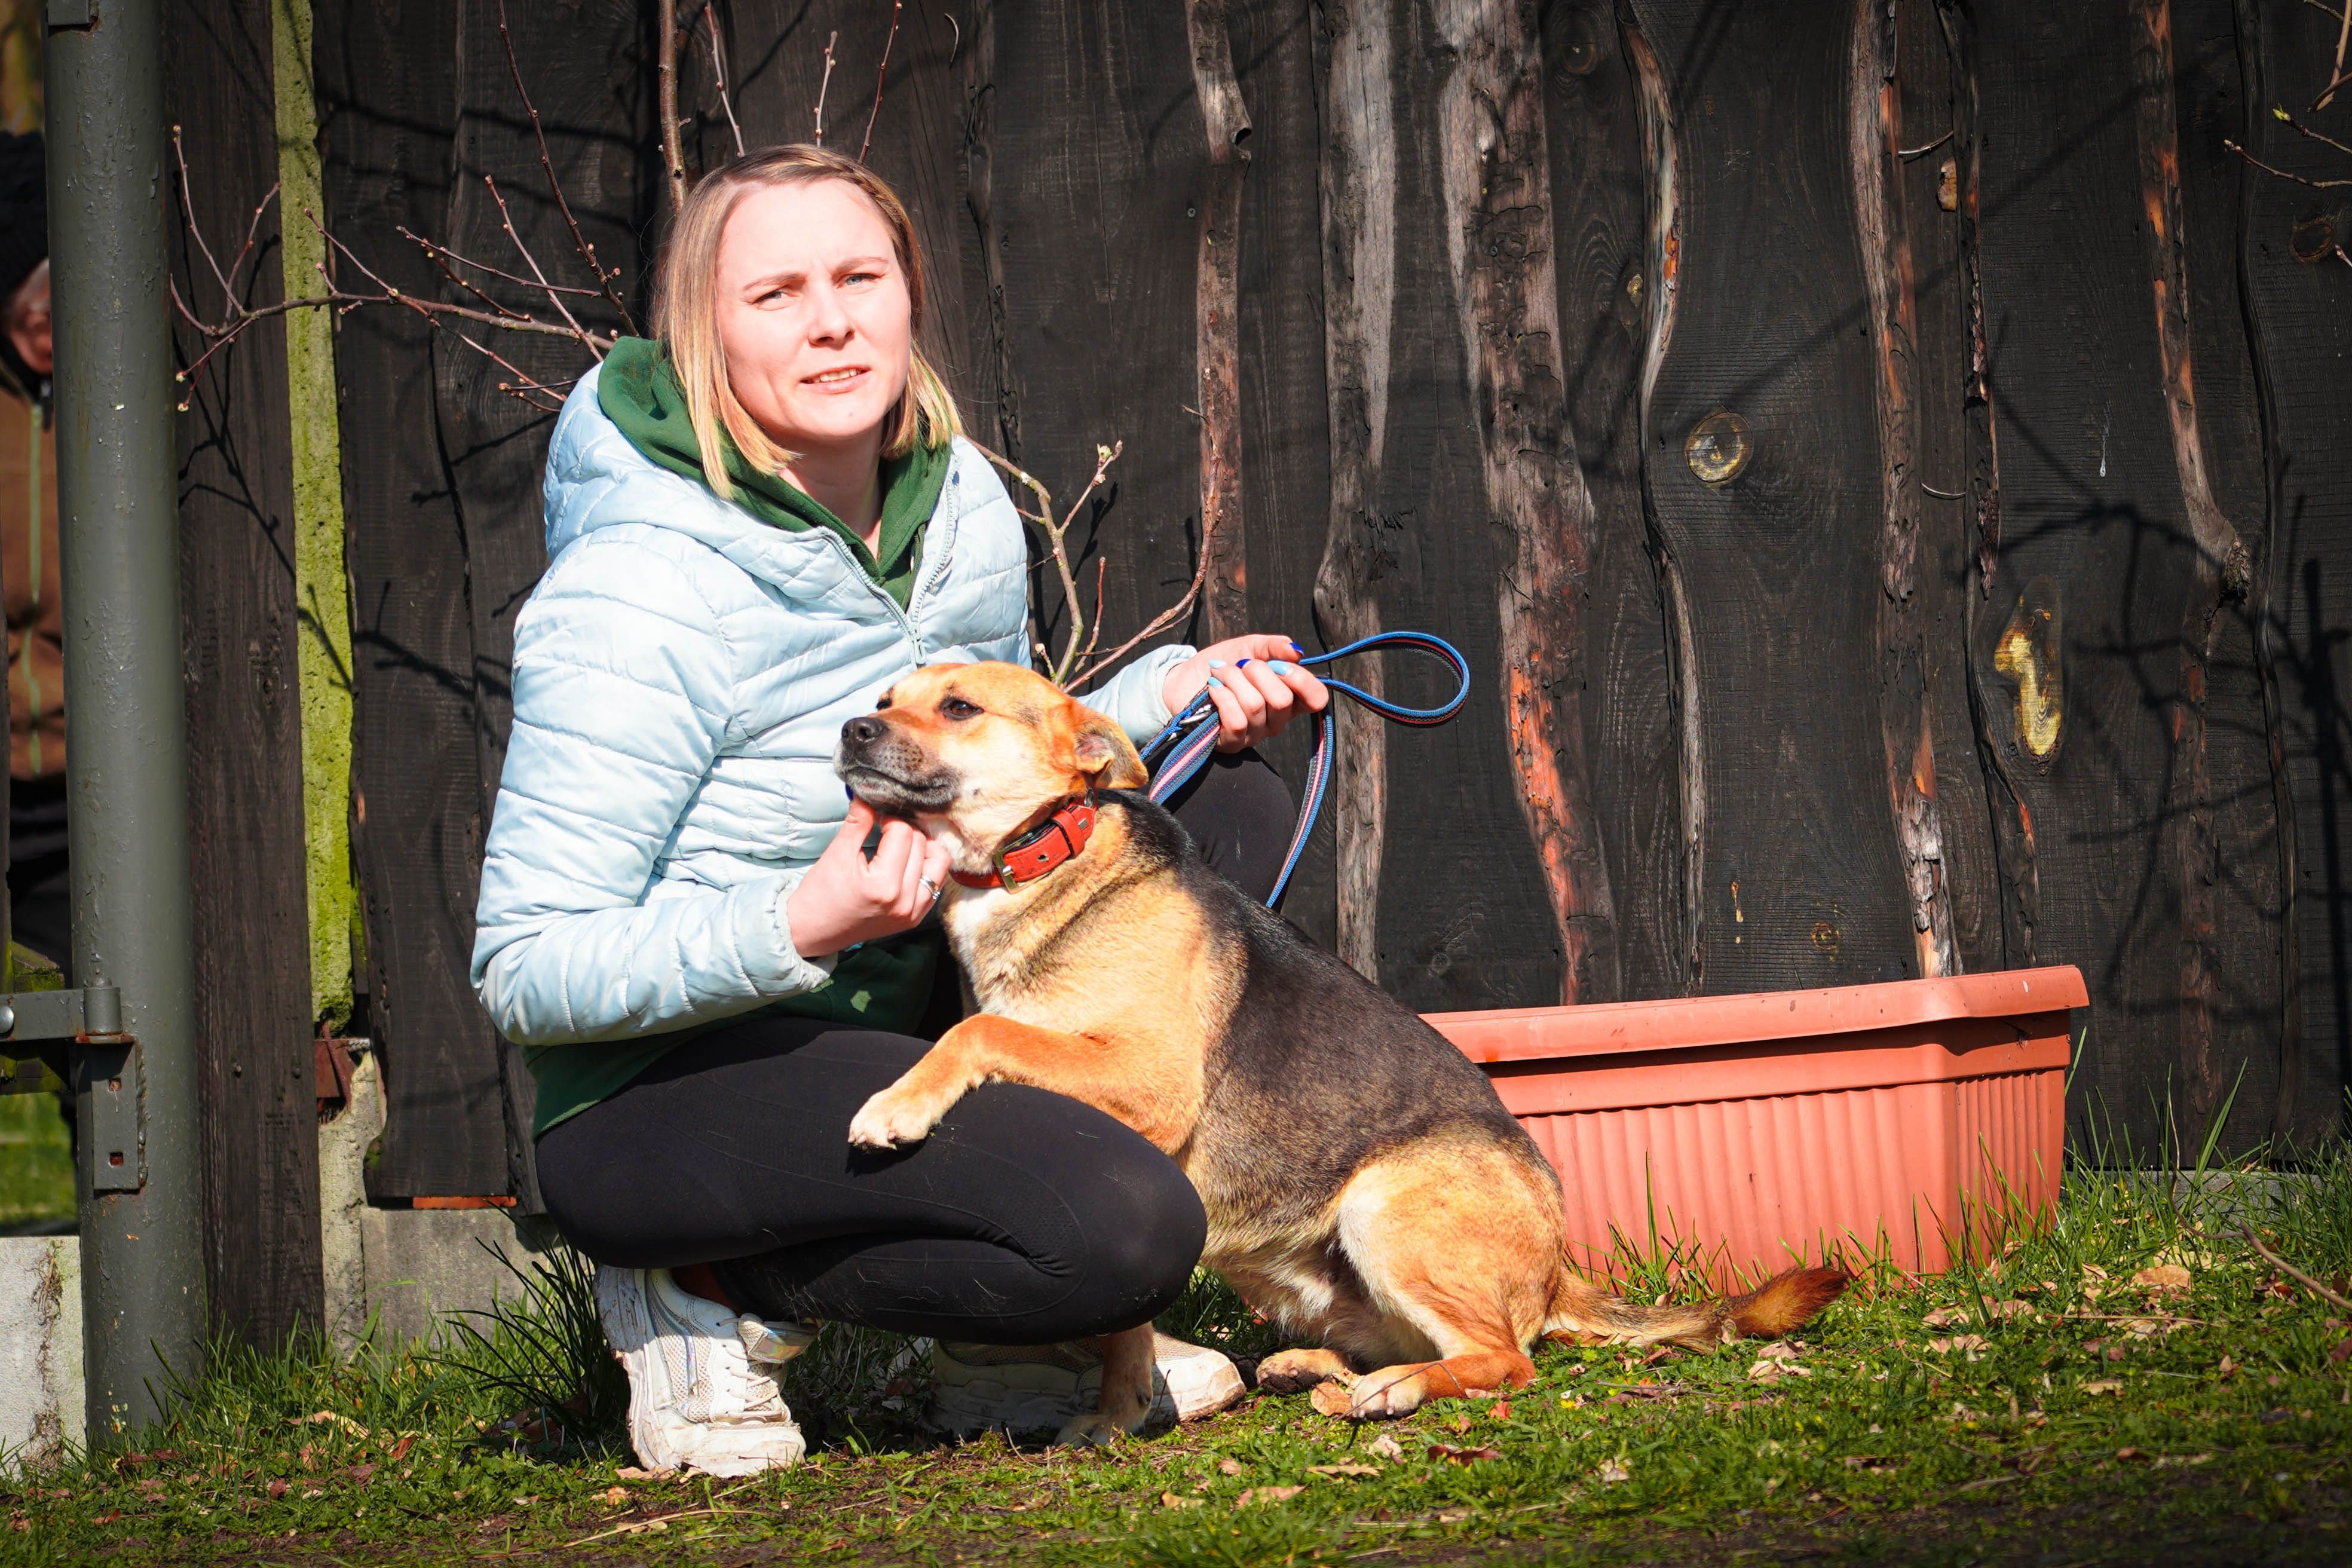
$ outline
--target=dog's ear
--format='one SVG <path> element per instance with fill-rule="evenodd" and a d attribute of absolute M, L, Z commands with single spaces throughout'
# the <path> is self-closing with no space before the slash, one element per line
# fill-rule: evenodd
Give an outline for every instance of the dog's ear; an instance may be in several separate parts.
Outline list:
<path fill-rule="evenodd" d="M 1073 700 L 1076 727 L 1073 750 L 1077 770 L 1090 776 L 1095 788 L 1138 789 L 1149 784 L 1149 774 L 1124 731 L 1111 719 Z"/>

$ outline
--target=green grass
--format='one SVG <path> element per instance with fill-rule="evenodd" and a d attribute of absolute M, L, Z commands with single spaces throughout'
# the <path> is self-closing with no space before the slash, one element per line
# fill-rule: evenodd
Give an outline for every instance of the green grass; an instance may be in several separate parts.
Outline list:
<path fill-rule="evenodd" d="M 76 1211 L 68 1134 L 54 1097 L 48 1094 L 0 1094 L 0 1231 L 72 1219 Z"/>
<path fill-rule="evenodd" d="M 0 1563 L 454 1563 L 487 1559 L 739 1565 L 772 1562 L 1142 1563 L 1181 1568 L 1342 1562 L 1693 1563 L 1816 1558 L 1855 1563 L 2344 1562 L 2352 1452 L 2352 1316 L 2263 1263 L 2210 1196 L 2180 1204 L 2140 1183 L 2076 1169 L 2054 1226 L 1991 1263 L 1912 1286 L 1885 1269 L 1830 1310 L 1779 1363 L 1750 1342 L 1706 1353 L 1546 1349 L 1536 1385 L 1497 1401 L 1441 1403 L 1403 1422 L 1357 1427 L 1315 1415 L 1303 1399 L 1262 1399 L 1198 1426 L 1098 1454 L 923 1437 L 902 1341 L 830 1330 L 788 1375 L 788 1395 L 829 1433 L 808 1465 L 750 1481 L 623 1479 L 606 1385 L 577 1360 L 585 1333 L 577 1276 L 432 1352 L 375 1348 L 345 1363 L 300 1345 L 272 1356 L 225 1352 L 142 1455 L 0 1481 Z M 2261 1221 L 2272 1249 L 2340 1294 L 2352 1269 L 2352 1156 L 2322 1158 Z M 1204 1282 L 1163 1323 L 1253 1354 L 1272 1342 L 1223 1288 Z M 2135 1273 L 2166 1260 L 2189 1268 L 2186 1291 L 2136 1286 Z M 1638 1291 L 1679 1289 L 1653 1269 Z"/>

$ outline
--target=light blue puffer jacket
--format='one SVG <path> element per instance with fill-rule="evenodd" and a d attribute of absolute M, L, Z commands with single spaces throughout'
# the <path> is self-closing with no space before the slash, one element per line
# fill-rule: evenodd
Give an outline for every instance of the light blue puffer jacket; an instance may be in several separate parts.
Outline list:
<path fill-rule="evenodd" d="M 472 983 L 499 1029 L 525 1046 L 621 1040 L 724 1018 L 824 984 L 833 963 L 793 950 L 782 903 L 843 820 L 847 801 L 830 763 L 840 728 L 911 668 L 930 662 L 1024 659 L 1028 557 L 1020 521 L 987 459 L 961 439 L 923 542 L 909 607 L 903 613 L 829 530 L 783 531 L 646 458 L 600 409 L 593 371 L 570 395 L 551 441 L 544 486 L 550 566 L 516 621 L 512 732 L 488 842 L 478 907 Z M 1167 670 L 1192 650 L 1172 647 L 1139 659 L 1087 700 L 1140 742 L 1169 719 L 1159 694 Z"/>

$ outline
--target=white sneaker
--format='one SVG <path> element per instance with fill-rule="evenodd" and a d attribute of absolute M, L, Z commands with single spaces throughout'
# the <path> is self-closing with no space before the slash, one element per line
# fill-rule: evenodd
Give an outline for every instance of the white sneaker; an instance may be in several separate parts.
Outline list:
<path fill-rule="evenodd" d="M 803 1457 L 805 1442 L 780 1393 L 778 1368 L 811 1343 L 814 1331 L 797 1324 L 769 1322 L 688 1294 L 676 1285 L 668 1271 L 599 1268 L 595 1273 L 599 1314 L 615 1358 L 625 1369 L 630 1391 L 628 1426 L 631 1444 L 641 1465 L 658 1473 L 688 1468 L 718 1477 L 745 1476 L 795 1464 Z"/>
<path fill-rule="evenodd" d="M 933 1397 L 928 1418 L 933 1429 L 961 1435 L 986 1429 L 1028 1432 L 1061 1429 L 1083 1409 L 1093 1409 L 1100 1394 L 1101 1357 L 1083 1343 L 1067 1342 L 1038 1347 L 1006 1347 L 941 1342 L 932 1352 Z M 1244 1388 L 1237 1369 L 1223 1353 L 1155 1332 L 1153 1403 L 1147 1427 L 1200 1419 L 1226 1408 L 1242 1397 Z"/>

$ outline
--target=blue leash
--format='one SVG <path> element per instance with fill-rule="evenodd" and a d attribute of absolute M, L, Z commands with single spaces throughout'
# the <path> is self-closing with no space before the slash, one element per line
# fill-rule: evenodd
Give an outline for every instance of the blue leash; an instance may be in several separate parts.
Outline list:
<path fill-rule="evenodd" d="M 1345 681 L 1325 677 L 1327 688 L 1393 721 L 1414 726 L 1433 726 L 1448 721 L 1466 700 L 1470 688 L 1470 667 L 1462 654 L 1442 638 L 1415 631 L 1381 632 L 1336 649 L 1292 661 L 1310 669 L 1383 647 L 1430 654 L 1453 667 L 1459 687 L 1450 699 L 1434 709 L 1414 709 L 1390 702 Z M 1156 769 L 1147 796 L 1161 804 L 1204 767 L 1216 743 L 1219 721 L 1206 688 L 1139 752 L 1146 765 Z M 1297 827 L 1266 907 L 1276 908 L 1285 893 L 1328 794 L 1335 745 L 1334 705 L 1313 715 L 1316 733 Z"/>

